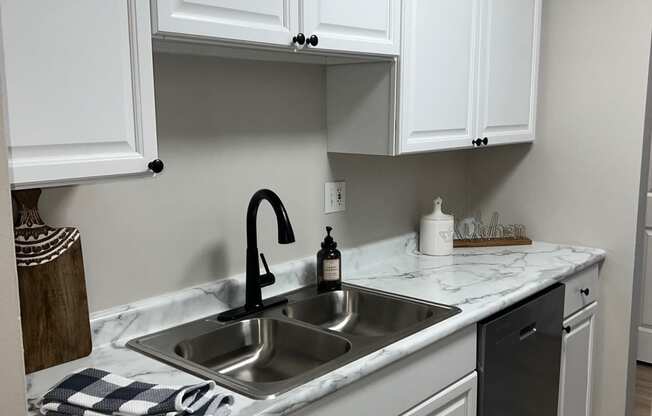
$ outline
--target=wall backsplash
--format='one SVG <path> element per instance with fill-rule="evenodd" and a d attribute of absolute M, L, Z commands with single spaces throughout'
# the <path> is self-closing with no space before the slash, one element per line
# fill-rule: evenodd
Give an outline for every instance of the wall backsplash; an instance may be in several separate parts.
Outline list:
<path fill-rule="evenodd" d="M 430 208 L 434 196 L 443 195 L 448 209 L 461 213 L 466 206 L 465 175 L 466 152 L 450 152 L 394 158 L 330 154 L 326 152 L 323 67 L 310 65 L 228 60 L 198 56 L 155 54 L 155 63 L 159 152 L 166 165 L 165 173 L 155 178 L 139 177 L 68 187 L 45 189 L 41 201 L 41 214 L 52 225 L 72 225 L 81 228 L 90 309 L 94 311 L 240 273 L 244 270 L 245 236 L 245 214 L 249 197 L 259 188 L 268 187 L 276 191 L 284 201 L 296 234 L 296 244 L 280 246 L 275 241 L 275 221 L 268 205 L 263 204 L 259 218 L 259 246 L 272 264 L 317 253 L 325 225 L 334 226 L 334 237 L 341 247 L 348 247 L 416 230 L 420 215 Z M 347 212 L 323 214 L 324 181 L 339 178 L 347 181 Z"/>

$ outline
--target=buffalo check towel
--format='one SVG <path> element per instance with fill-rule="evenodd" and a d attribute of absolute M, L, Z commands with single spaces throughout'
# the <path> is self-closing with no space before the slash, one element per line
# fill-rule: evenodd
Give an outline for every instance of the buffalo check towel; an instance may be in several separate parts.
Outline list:
<path fill-rule="evenodd" d="M 102 370 L 88 368 L 69 375 L 44 395 L 37 405 L 42 414 L 50 416 L 103 416 L 107 415 L 136 416 L 152 415 L 161 416 L 183 416 L 187 415 L 206 416 L 226 416 L 230 414 L 230 406 L 233 402 L 233 396 L 218 394 L 214 381 L 207 381 L 188 386 L 174 387 L 144 383 L 128 379 Z"/>

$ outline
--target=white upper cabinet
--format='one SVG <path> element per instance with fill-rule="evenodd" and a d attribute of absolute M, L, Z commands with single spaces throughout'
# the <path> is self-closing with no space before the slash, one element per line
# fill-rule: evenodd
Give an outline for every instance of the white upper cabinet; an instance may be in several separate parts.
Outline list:
<path fill-rule="evenodd" d="M 153 32 L 155 36 L 195 38 L 204 41 L 233 42 L 291 48 L 334 51 L 361 54 L 375 54 L 396 55 L 399 50 L 400 24 L 400 0 L 172 0 L 152 0 Z M 317 45 L 296 44 L 293 38 L 302 32 L 307 39 L 314 35 Z"/>
<path fill-rule="evenodd" d="M 63 2 L 45 2 L 38 0 L 1 0 L 3 52 L 10 175 L 13 185 L 20 187 L 68 183 L 88 178 L 145 172 L 149 161 L 157 157 L 149 4 L 143 1 L 67 0 Z"/>
<path fill-rule="evenodd" d="M 211 39 L 248 42 L 284 46 L 290 46 L 294 35 L 298 32 L 298 5 L 297 0 L 152 0 L 152 13 L 153 33 L 158 35 L 187 36 Z"/>
<path fill-rule="evenodd" d="M 327 71 L 327 103 L 328 123 L 328 148 L 329 152 L 397 155 L 409 153 L 471 148 L 530 141 L 535 140 L 535 126 L 541 10 L 541 0 L 402 0 L 401 48 L 397 71 L 386 70 L 387 76 L 355 83 L 349 80 L 363 80 L 371 65 L 379 66 L 383 64 L 350 64 L 347 68 L 329 67 Z M 357 108 L 360 102 L 366 102 L 373 96 L 375 102 L 364 109 Z M 380 126 L 384 129 L 388 123 L 387 134 L 379 134 Z"/>
<path fill-rule="evenodd" d="M 399 51 L 400 27 L 400 0 L 302 0 L 301 5 L 302 32 L 307 36 L 315 35 L 318 39 L 317 48 L 338 51 L 378 54 L 398 55 Z"/>
<path fill-rule="evenodd" d="M 405 0 L 403 11 L 404 26 L 400 73 L 400 112 L 399 119 L 400 153 L 426 151 L 441 148 L 468 147 L 474 137 L 474 128 L 476 105 L 477 48 L 478 40 L 478 0 Z"/>
<path fill-rule="evenodd" d="M 500 144 L 529 141 L 534 140 L 537 87 L 537 78 L 541 7 L 541 0 L 484 0 L 480 3 L 482 8 L 479 83 L 478 126 L 478 137 L 482 138 L 487 137 L 490 144 Z"/>

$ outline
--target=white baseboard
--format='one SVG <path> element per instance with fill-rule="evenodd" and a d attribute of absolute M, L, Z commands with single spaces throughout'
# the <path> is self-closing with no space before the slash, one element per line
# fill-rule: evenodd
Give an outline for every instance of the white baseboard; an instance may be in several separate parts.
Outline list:
<path fill-rule="evenodd" d="M 638 331 L 638 343 L 637 360 L 640 361 L 652 364 L 652 327 L 643 326 L 639 326 Z"/>

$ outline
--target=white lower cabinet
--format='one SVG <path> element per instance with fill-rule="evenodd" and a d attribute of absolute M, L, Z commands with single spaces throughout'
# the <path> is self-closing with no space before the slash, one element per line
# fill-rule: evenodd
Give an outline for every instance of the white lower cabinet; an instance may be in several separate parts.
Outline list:
<path fill-rule="evenodd" d="M 476 403 L 477 397 L 477 372 L 473 373 L 455 383 L 449 387 L 408 411 L 401 416 L 475 416 L 477 409 Z"/>
<path fill-rule="evenodd" d="M 593 356 L 595 329 L 595 320 L 597 308 L 596 301 L 565 320 L 561 363 L 558 416 L 591 416 L 591 399 Z"/>
<path fill-rule="evenodd" d="M 647 199 L 645 231 L 645 239 L 644 248 L 645 246 L 642 291 L 642 308 L 638 330 L 638 341 L 637 360 L 652 364 L 652 189 L 648 190 Z M 652 187 L 652 179 L 651 179 L 648 186 Z"/>
<path fill-rule="evenodd" d="M 396 416 L 401 415 L 474 416 L 476 405 L 476 364 L 477 330 L 474 324 L 453 334 L 351 384 L 291 414 L 315 416 L 350 415 Z M 362 365 L 373 365 L 373 359 L 365 358 L 368 363 Z"/>

